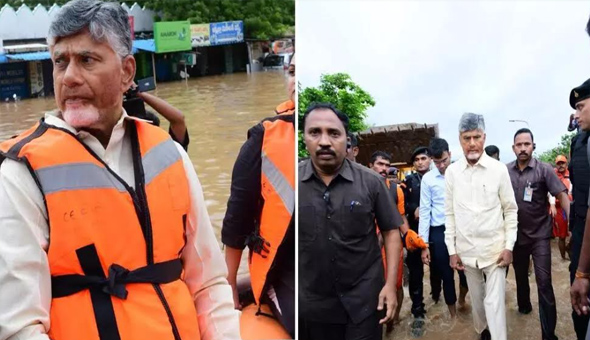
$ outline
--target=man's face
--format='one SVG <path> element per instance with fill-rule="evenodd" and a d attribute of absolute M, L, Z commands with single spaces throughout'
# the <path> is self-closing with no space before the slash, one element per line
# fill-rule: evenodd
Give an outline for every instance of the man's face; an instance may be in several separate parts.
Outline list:
<path fill-rule="evenodd" d="M 295 102 L 295 97 L 296 83 L 295 78 L 296 80 L 295 73 L 295 55 L 293 55 L 288 70 L 288 89 L 289 99 L 294 102 Z"/>
<path fill-rule="evenodd" d="M 447 168 L 450 165 L 451 161 L 451 156 L 450 152 L 446 151 L 444 151 L 440 158 L 434 157 L 433 156 L 433 160 L 434 162 L 436 167 L 442 175 L 444 175 Z"/>
<path fill-rule="evenodd" d="M 465 156 L 470 163 L 476 163 L 479 159 L 483 153 L 486 135 L 482 130 L 477 129 L 460 133 L 460 143 L 463 150 Z"/>
<path fill-rule="evenodd" d="M 304 140 L 312 161 L 315 166 L 327 174 L 333 174 L 340 167 L 346 156 L 347 137 L 345 129 L 343 124 L 333 111 L 329 109 L 316 109 L 309 113 L 305 122 Z"/>
<path fill-rule="evenodd" d="M 532 156 L 533 150 L 533 142 L 530 133 L 521 133 L 516 136 L 514 141 L 513 150 L 518 160 L 522 162 L 526 162 L 530 160 Z"/>
<path fill-rule="evenodd" d="M 132 83 L 135 72 L 135 61 L 131 55 L 121 59 L 107 42 L 96 42 L 90 36 L 86 29 L 80 33 L 72 36 L 62 38 L 50 49 L 54 68 L 53 72 L 56 104 L 68 124 L 77 129 L 96 129 L 101 130 L 118 119 L 122 109 L 122 96 Z"/>
<path fill-rule="evenodd" d="M 389 169 L 390 167 L 390 161 L 381 157 L 382 156 L 377 156 L 377 157 L 374 163 L 369 164 L 370 168 L 381 175 L 385 178 L 387 178 Z"/>
<path fill-rule="evenodd" d="M 590 98 L 581 101 L 576 104 L 576 113 L 578 116 L 578 123 L 581 129 L 585 131 L 590 131 Z"/>
<path fill-rule="evenodd" d="M 565 173 L 566 170 L 568 165 L 566 162 L 560 161 L 556 163 L 556 165 L 558 172 L 563 173 Z"/>
<path fill-rule="evenodd" d="M 351 161 L 356 162 L 356 156 L 357 156 L 359 152 L 359 148 L 358 146 L 354 146 L 348 149 L 347 150 L 346 158 L 350 160 Z"/>
<path fill-rule="evenodd" d="M 420 154 L 415 156 L 413 164 L 417 172 L 424 173 L 426 172 L 430 169 L 430 165 L 431 159 L 430 157 L 424 154 Z"/>

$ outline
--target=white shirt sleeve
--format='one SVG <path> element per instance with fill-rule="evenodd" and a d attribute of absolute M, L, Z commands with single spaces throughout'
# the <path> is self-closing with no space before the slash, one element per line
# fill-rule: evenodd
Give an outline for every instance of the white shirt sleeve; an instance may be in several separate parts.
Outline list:
<path fill-rule="evenodd" d="M 45 208 L 42 195 L 25 165 L 7 158 L 0 167 L 0 283 L 0 340 L 50 340 L 46 333 L 50 326 L 49 315 L 51 300 L 51 281 L 47 255 L 48 241 L 48 228 Z"/>
<path fill-rule="evenodd" d="M 454 180 L 453 176 L 452 167 L 448 167 L 445 176 L 445 243 L 447 247 L 449 255 L 456 255 L 456 249 L 455 245 L 456 239 L 456 227 L 454 210 L 453 193 Z"/>
<path fill-rule="evenodd" d="M 422 180 L 420 191 L 419 219 L 419 236 L 422 237 L 425 242 L 429 242 L 429 235 L 431 220 L 432 201 L 430 183 L 428 182 L 429 178 L 425 176 Z"/>
<path fill-rule="evenodd" d="M 517 238 L 517 211 L 518 209 L 513 189 L 507 168 L 504 168 L 500 177 L 499 196 L 503 212 L 504 218 L 505 242 L 505 249 L 512 251 Z"/>
<path fill-rule="evenodd" d="M 229 340 L 240 339 L 239 316 L 240 312 L 234 309 L 232 290 L 227 280 L 228 271 L 221 250 L 214 233 L 206 207 L 202 188 L 192 163 L 185 151 L 176 143 L 177 147 L 183 158 L 183 162 L 190 188 L 191 207 L 187 222 L 187 228 L 186 232 L 187 242 L 182 254 L 185 275 L 184 280 L 187 285 L 195 303 L 202 340 Z"/>

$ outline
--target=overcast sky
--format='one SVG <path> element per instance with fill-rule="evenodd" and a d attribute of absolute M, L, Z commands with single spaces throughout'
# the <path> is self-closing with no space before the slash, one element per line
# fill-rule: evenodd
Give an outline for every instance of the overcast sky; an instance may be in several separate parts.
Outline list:
<path fill-rule="evenodd" d="M 485 115 L 487 131 L 487 145 L 494 144 L 501 149 L 501 161 L 508 162 L 515 158 L 511 148 L 514 132 L 527 124 L 507 122 L 511 119 L 527 120 L 534 134 L 538 152 L 554 147 L 566 131 L 571 110 L 568 100 L 570 90 L 590 77 L 590 38 L 584 30 L 590 14 L 590 2 L 576 1 L 499 1 L 479 2 L 457 1 L 335 1 L 299 0 L 296 5 L 298 81 L 305 87 L 318 85 L 321 73 L 344 72 L 375 98 L 376 106 L 368 110 L 369 122 L 378 126 L 413 122 L 439 124 L 440 137 L 448 139 L 454 159 L 462 153 L 458 140 L 458 121 L 463 112 L 473 112 Z"/>

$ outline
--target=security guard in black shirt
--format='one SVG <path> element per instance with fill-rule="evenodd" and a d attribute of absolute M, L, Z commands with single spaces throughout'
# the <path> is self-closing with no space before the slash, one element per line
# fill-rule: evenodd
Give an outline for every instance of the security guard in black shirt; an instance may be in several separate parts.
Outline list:
<path fill-rule="evenodd" d="M 405 203 L 405 210 L 410 229 L 418 233 L 418 226 L 420 199 L 420 188 L 422 177 L 430 169 L 431 157 L 430 150 L 426 147 L 419 147 L 413 152 L 411 160 L 416 170 L 416 172 L 406 177 L 402 185 L 404 191 Z M 412 306 L 411 311 L 415 318 L 424 318 L 425 310 L 423 300 L 423 281 L 424 275 L 423 264 L 420 251 L 408 252 L 406 261 L 409 271 L 409 291 L 412 302 Z M 431 282 L 433 289 L 433 297 L 435 301 L 439 299 L 441 287 L 440 279 L 431 277 Z"/>
<path fill-rule="evenodd" d="M 570 177 L 573 187 L 572 193 L 573 197 L 572 209 L 570 209 L 570 223 L 569 227 L 572 236 L 570 241 L 571 249 L 570 282 L 574 281 L 576 271 L 578 267 L 584 232 L 585 222 L 587 217 L 589 189 L 590 185 L 590 166 L 588 156 L 588 139 L 590 135 L 590 131 L 584 131 L 580 128 L 578 134 L 573 137 L 570 149 L 570 162 L 569 167 Z M 572 108 L 576 109 L 576 104 L 583 100 L 590 98 L 590 79 L 578 87 L 573 89 L 570 94 L 570 104 Z M 584 340 L 589 322 L 589 316 L 572 312 L 572 317 L 578 340 Z"/>

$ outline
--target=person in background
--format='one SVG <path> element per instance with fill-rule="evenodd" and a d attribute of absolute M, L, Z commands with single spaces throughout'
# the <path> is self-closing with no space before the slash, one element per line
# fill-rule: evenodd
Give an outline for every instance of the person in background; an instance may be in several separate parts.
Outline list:
<path fill-rule="evenodd" d="M 276 318 L 291 336 L 295 337 L 295 230 L 293 213 L 295 201 L 295 138 L 294 109 L 265 119 L 248 131 L 248 138 L 242 147 L 236 160 L 232 174 L 231 192 L 222 226 L 222 241 L 226 246 L 225 256 L 228 269 L 228 281 L 232 287 L 235 309 L 241 309 L 237 286 L 237 275 L 243 250 L 247 245 L 250 250 L 250 279 L 255 301 L 259 308 L 262 303 L 267 304 Z M 294 83 L 295 57 L 292 57 L 290 67 L 289 84 Z"/>
<path fill-rule="evenodd" d="M 306 109 L 302 122 L 305 143 L 311 159 L 299 163 L 298 194 L 299 308 L 299 327 L 298 338 L 304 340 L 357 339 L 382 340 L 382 325 L 392 319 L 397 304 L 395 290 L 401 241 L 398 229 L 403 223 L 397 209 L 392 209 L 393 203 L 382 177 L 365 167 L 346 159 L 347 147 L 348 117 L 336 109 L 331 103 L 314 103 Z M 382 235 L 387 258 L 387 275 L 385 279 L 382 257 L 376 232 L 376 223 Z"/>
<path fill-rule="evenodd" d="M 523 314 L 529 314 L 532 310 L 528 274 L 529 262 L 532 254 L 539 299 L 539 312 L 542 334 L 542 339 L 556 340 L 555 330 L 557 319 L 555 297 L 552 284 L 551 269 L 551 250 L 550 239 L 552 232 L 551 218 L 547 212 L 549 204 L 548 193 L 558 198 L 561 206 L 569 219 L 570 202 L 567 193 L 567 189 L 559 179 L 550 165 L 539 161 L 532 156 L 535 146 L 533 133 L 528 128 L 518 129 L 514 136 L 513 150 L 517 159 L 507 165 L 518 208 L 518 232 L 517 241 L 514 247 L 514 266 L 517 288 L 518 311 Z"/>
<path fill-rule="evenodd" d="M 398 169 L 395 167 L 390 167 L 388 171 L 388 179 L 393 182 L 399 185 L 400 183 L 401 185 L 401 181 L 399 177 L 399 169 Z"/>
<path fill-rule="evenodd" d="M 456 316 L 456 304 L 457 298 L 455 288 L 454 271 L 450 266 L 448 251 L 444 240 L 445 226 L 444 204 L 445 194 L 445 171 L 451 163 L 451 155 L 448 144 L 443 138 L 432 138 L 429 148 L 432 154 L 432 158 L 436 167 L 423 176 L 420 195 L 420 205 L 419 234 L 426 243 L 430 242 L 430 246 L 422 250 L 422 260 L 424 264 L 430 266 L 430 271 L 442 279 L 445 300 L 452 318 Z M 465 297 L 468 291 L 466 279 L 463 271 L 459 271 L 460 281 L 460 291 L 459 302 L 460 306 L 465 306 Z"/>
<path fill-rule="evenodd" d="M 500 151 L 498 147 L 494 145 L 490 145 L 486 147 L 485 148 L 485 153 L 492 158 L 493 158 L 499 161 L 500 159 Z"/>
<path fill-rule="evenodd" d="M 407 232 L 409 228 L 407 220 L 405 216 L 405 206 L 403 192 L 400 186 L 387 178 L 392 160 L 390 155 L 383 151 L 376 151 L 372 154 L 369 166 L 371 169 L 382 176 L 386 179 L 386 183 L 394 203 L 394 207 L 399 213 L 404 223 L 400 227 L 400 231 L 403 235 Z M 399 316 L 404 298 L 403 285 L 403 248 L 401 249 L 399 262 L 396 287 L 397 299 L 398 304 L 393 319 L 386 324 L 386 333 L 392 332 L 395 324 L 399 323 Z M 385 267 L 386 265 L 386 256 L 384 247 L 382 247 L 382 255 L 384 262 Z M 382 236 L 379 234 L 380 243 L 382 244 L 383 242 Z"/>
<path fill-rule="evenodd" d="M 485 137 L 485 124 L 483 116 L 472 113 L 465 113 L 461 118 L 459 125 L 459 140 L 465 156 L 448 166 L 445 175 L 445 220 L 446 224 L 445 241 L 450 257 L 450 264 L 453 269 L 465 270 L 472 306 L 472 312 L 475 329 L 481 340 L 507 340 L 505 297 L 505 269 L 512 261 L 512 250 L 517 237 L 517 206 L 507 167 L 484 153 Z"/>
<path fill-rule="evenodd" d="M 550 196 L 549 200 L 550 202 L 550 214 L 553 219 L 553 236 L 559 238 L 558 245 L 562 259 L 567 261 L 566 252 L 566 239 L 569 233 L 568 228 L 568 221 L 565 211 L 561 206 L 559 201 L 554 196 Z M 558 155 L 555 160 L 555 173 L 567 189 L 569 201 L 573 202 L 572 191 L 572 186 L 569 174 L 567 158 L 563 155 Z"/>
<path fill-rule="evenodd" d="M 354 162 L 356 162 L 356 156 L 357 156 L 359 152 L 358 139 L 355 134 L 349 131 L 347 134 L 349 141 L 347 144 L 347 153 L 346 158 Z"/>

